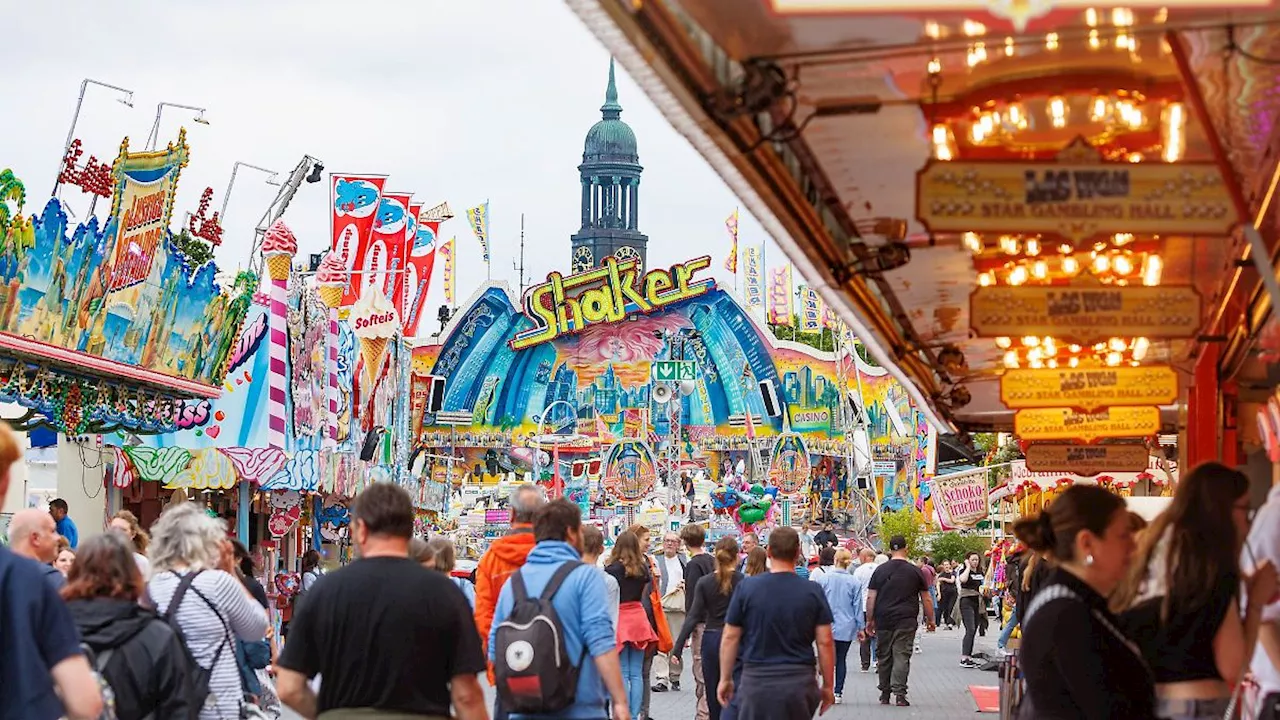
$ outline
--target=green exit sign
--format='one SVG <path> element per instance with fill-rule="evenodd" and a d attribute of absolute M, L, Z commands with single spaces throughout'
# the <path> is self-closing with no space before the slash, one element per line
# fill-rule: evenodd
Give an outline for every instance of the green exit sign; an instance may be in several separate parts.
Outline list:
<path fill-rule="evenodd" d="M 696 363 L 692 361 L 654 361 L 652 365 L 653 378 L 658 381 L 691 381 L 696 380 L 697 368 Z"/>

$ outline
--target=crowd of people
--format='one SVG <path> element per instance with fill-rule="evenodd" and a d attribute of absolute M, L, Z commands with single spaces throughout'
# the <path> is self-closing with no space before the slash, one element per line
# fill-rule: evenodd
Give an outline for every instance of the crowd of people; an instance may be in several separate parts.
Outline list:
<path fill-rule="evenodd" d="M 276 716 L 283 703 L 303 717 L 478 718 L 607 720 L 648 719 L 653 693 L 682 692 L 682 680 L 692 680 L 698 720 L 800 720 L 842 703 L 851 661 L 876 674 L 880 704 L 909 707 L 909 677 L 921 633 L 962 624 L 961 665 L 979 667 L 974 636 L 984 632 L 993 573 L 979 553 L 937 564 L 916 555 L 902 536 L 888 537 L 884 550 L 844 547 L 835 532 L 776 527 L 762 544 L 754 533 L 709 540 L 700 523 L 663 534 L 653 550 L 650 528 L 633 524 L 606 549 L 603 535 L 567 500 L 547 500 L 538 485 L 521 485 L 511 497 L 511 530 L 491 544 L 470 579 L 454 577 L 455 550 L 450 540 L 416 538 L 411 497 L 398 485 L 377 482 L 352 503 L 351 537 L 359 559 L 333 572 L 321 572 L 319 552 L 304 554 L 301 592 L 280 639 L 269 628 L 268 598 L 247 549 L 228 537 L 226 523 L 192 502 L 171 505 L 148 530 L 127 510 L 112 516 L 105 531 L 81 541 L 60 503 L 16 512 L 9 525 L 10 546 L 0 549 L 0 696 L 0 720 L 78 718 L 238 720 Z M 1254 517 L 1243 474 L 1211 463 L 1184 476 L 1169 508 L 1147 527 L 1137 523 L 1121 498 L 1100 487 L 1079 485 L 1065 490 L 1042 512 L 1014 525 L 1022 547 L 1009 561 L 1002 587 L 1011 597 L 999 646 L 1022 627 L 1019 661 L 1026 683 L 1021 718 L 1229 718 L 1247 674 L 1261 687 L 1263 719 L 1275 719 L 1280 690 L 1280 619 L 1275 564 L 1280 558 L 1280 488 Z M 0 495 L 20 454 L 13 432 L 0 425 Z M 479 677 L 484 672 L 496 695 L 489 704 Z"/>

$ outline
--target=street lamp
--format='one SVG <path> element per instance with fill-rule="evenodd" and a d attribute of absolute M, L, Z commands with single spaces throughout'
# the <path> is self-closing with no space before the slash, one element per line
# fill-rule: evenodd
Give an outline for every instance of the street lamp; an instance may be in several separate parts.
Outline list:
<path fill-rule="evenodd" d="M 209 124 L 204 115 L 207 109 L 195 106 L 166 102 L 162 102 L 157 104 L 156 114 L 146 147 L 147 150 L 154 150 L 157 143 L 160 123 L 163 110 L 166 107 L 170 107 L 195 111 L 194 122 L 205 125 Z"/>
<path fill-rule="evenodd" d="M 226 227 L 226 213 L 233 186 L 237 176 L 238 170 L 241 166 L 269 174 L 265 182 L 269 185 L 280 186 L 281 184 L 278 178 L 279 173 L 273 170 L 241 161 L 236 161 L 233 166 L 233 171 L 226 190 L 220 212 L 219 217 L 223 227 Z"/>
<path fill-rule="evenodd" d="M 88 85 L 92 84 L 112 90 L 124 95 L 116 100 L 132 109 L 133 91 L 117 86 L 88 78 L 85 78 L 81 83 L 79 95 L 73 117 L 64 146 L 64 152 L 60 159 L 61 163 L 70 147 L 74 137 L 74 133 L 85 97 Z M 56 178 L 62 173 L 55 176 L 55 186 L 54 191 L 56 194 L 58 186 Z"/>

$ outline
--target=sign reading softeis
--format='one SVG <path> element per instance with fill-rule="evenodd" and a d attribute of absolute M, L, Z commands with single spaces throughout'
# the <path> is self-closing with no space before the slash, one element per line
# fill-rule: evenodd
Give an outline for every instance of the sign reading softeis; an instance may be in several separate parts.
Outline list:
<path fill-rule="evenodd" d="M 1051 161 L 930 161 L 917 175 L 917 218 L 931 232 L 978 232 L 1056 235 L 1073 241 L 1117 233 L 1147 234 L 1228 235 L 1238 219 L 1216 163 L 1103 162 L 1095 149 L 1078 139 Z"/>
<path fill-rule="evenodd" d="M 669 269 L 656 269 L 641 275 L 638 259 L 620 261 L 610 255 L 600 267 L 565 277 L 557 272 L 551 273 L 545 283 L 530 288 L 524 296 L 524 314 L 534 323 L 533 327 L 517 334 L 508 343 L 513 350 L 520 350 L 554 340 L 565 335 L 577 333 L 594 324 L 619 321 L 632 314 L 652 312 L 682 301 L 703 295 L 715 287 L 714 279 L 693 280 L 695 275 L 710 266 L 711 257 L 705 256 L 674 265 Z"/>

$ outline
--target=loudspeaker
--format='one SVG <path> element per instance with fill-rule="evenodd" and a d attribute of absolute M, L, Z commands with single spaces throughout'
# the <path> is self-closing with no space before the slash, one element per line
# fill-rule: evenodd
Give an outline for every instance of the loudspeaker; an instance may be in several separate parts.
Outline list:
<path fill-rule="evenodd" d="M 435 414 L 442 410 L 445 393 L 445 378 L 441 376 L 429 376 L 430 380 L 430 386 L 426 413 Z"/>
<path fill-rule="evenodd" d="M 759 386 L 766 414 L 771 417 L 778 417 L 781 413 L 781 407 L 772 383 L 768 381 L 760 381 Z"/>
<path fill-rule="evenodd" d="M 660 404 L 664 404 L 670 400 L 672 396 L 671 388 L 665 384 L 660 384 L 653 387 L 651 394 L 654 402 Z"/>

